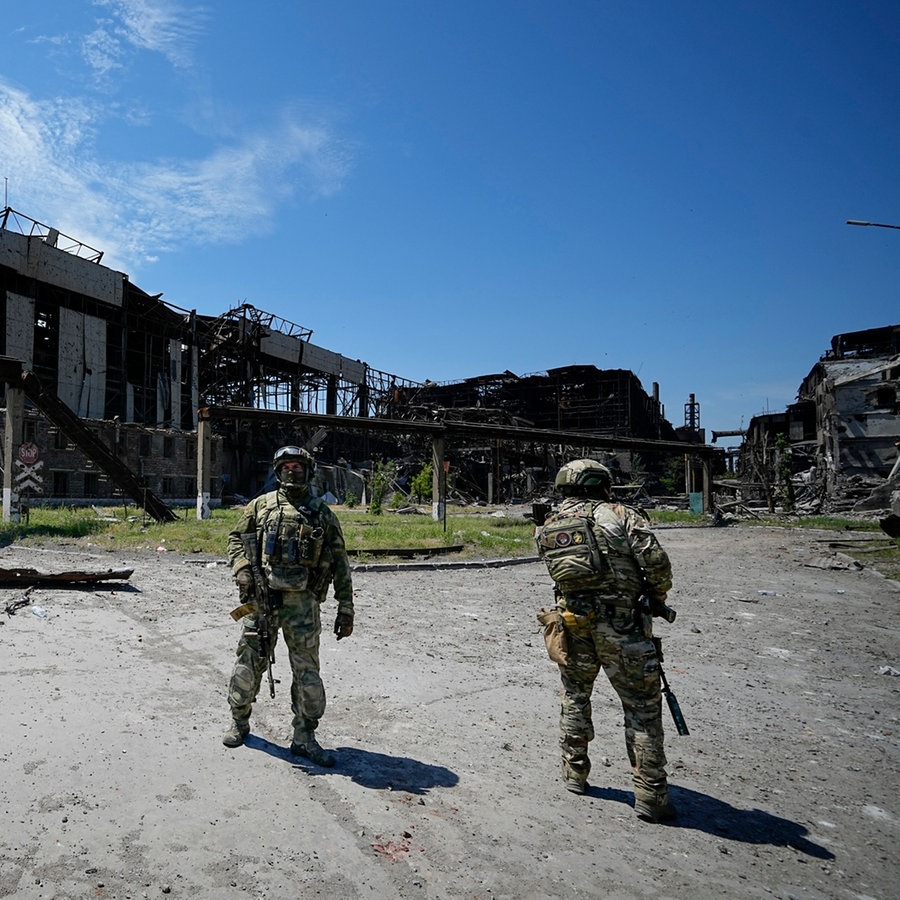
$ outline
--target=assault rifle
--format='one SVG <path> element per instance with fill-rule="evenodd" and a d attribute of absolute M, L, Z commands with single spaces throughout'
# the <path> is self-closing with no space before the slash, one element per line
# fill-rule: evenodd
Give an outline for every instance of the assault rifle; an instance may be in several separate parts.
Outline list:
<path fill-rule="evenodd" d="M 678 734 L 684 736 L 690 735 L 676 696 L 669 686 L 662 666 L 663 658 L 661 639 L 657 637 L 651 637 L 656 649 L 661 681 L 661 690 L 664 695 Z M 671 624 L 676 620 L 676 610 L 662 601 L 652 599 L 646 591 L 640 599 L 640 610 L 643 615 L 661 617 Z"/>
<path fill-rule="evenodd" d="M 661 639 L 653 636 L 652 640 L 656 648 L 662 687 L 661 688 L 666 700 L 678 734 L 684 736 L 689 735 L 689 730 L 682 713 L 680 706 L 676 697 L 669 685 L 662 667 L 663 655 L 661 643 Z"/>
<path fill-rule="evenodd" d="M 275 681 L 272 668 L 275 661 L 274 648 L 278 625 L 274 618 L 274 613 L 267 582 L 260 568 L 258 542 L 256 532 L 240 534 L 245 556 L 249 562 L 253 578 L 252 596 L 256 604 L 257 620 L 257 633 L 259 638 L 260 652 L 266 660 L 270 697 L 275 698 Z"/>
<path fill-rule="evenodd" d="M 675 609 L 669 606 L 663 601 L 653 600 L 646 592 L 641 598 L 641 609 L 642 613 L 655 617 L 661 617 L 670 624 L 674 623 L 677 613 Z"/>

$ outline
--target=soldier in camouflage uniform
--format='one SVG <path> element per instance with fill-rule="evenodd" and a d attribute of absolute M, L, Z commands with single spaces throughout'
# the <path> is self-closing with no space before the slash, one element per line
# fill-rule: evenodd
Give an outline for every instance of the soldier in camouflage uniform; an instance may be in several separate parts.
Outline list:
<path fill-rule="evenodd" d="M 326 707 L 325 690 L 319 673 L 320 607 L 332 579 L 338 608 L 333 630 L 339 641 L 353 632 L 354 612 L 351 573 L 340 524 L 331 509 L 312 493 L 311 484 L 316 464 L 310 452 L 298 447 L 283 447 L 275 453 L 273 465 L 279 488 L 250 501 L 235 529 L 229 534 L 227 550 L 235 579 L 243 596 L 253 596 L 253 572 L 241 534 L 255 533 L 259 559 L 254 561 L 266 579 L 277 625 L 271 632 L 275 642 L 279 629 L 283 632 L 292 672 L 291 696 L 293 716 L 292 753 L 324 766 L 334 766 L 334 755 L 320 747 L 314 733 Z M 222 742 L 229 747 L 241 746 L 250 731 L 249 719 L 268 660 L 260 651 L 256 615 L 245 616 L 228 694 L 233 721 Z"/>
<path fill-rule="evenodd" d="M 647 821 L 663 821 L 676 815 L 668 794 L 661 711 L 661 682 L 656 648 L 651 638 L 651 616 L 640 614 L 639 599 L 646 592 L 654 604 L 663 604 L 672 583 L 670 560 L 657 541 L 643 512 L 612 501 L 610 470 L 593 460 L 583 458 L 564 465 L 557 475 L 556 484 L 564 498 L 556 515 L 546 522 L 564 516 L 586 516 L 593 536 L 555 537 L 559 545 L 591 542 L 602 558 L 601 573 L 587 590 L 556 584 L 557 606 L 562 615 L 568 646 L 569 663 L 560 666 L 563 694 L 560 720 L 563 780 L 568 790 L 584 794 L 591 767 L 587 746 L 594 736 L 591 703 L 593 685 L 602 667 L 624 708 L 625 741 L 633 776 L 636 815 Z M 541 556 L 545 556 L 540 527 L 535 531 Z"/>

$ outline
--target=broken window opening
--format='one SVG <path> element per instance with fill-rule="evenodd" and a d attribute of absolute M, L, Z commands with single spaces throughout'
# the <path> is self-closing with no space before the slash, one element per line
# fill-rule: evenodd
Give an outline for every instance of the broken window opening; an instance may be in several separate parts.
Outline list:
<path fill-rule="evenodd" d="M 53 492 L 53 496 L 60 498 L 65 498 L 70 496 L 69 490 L 70 480 L 70 473 L 66 471 L 56 470 L 52 472 Z"/>

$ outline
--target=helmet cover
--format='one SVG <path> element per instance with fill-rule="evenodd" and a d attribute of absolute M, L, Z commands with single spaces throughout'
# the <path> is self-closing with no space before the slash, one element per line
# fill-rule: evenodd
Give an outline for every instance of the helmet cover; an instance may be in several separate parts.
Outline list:
<path fill-rule="evenodd" d="M 605 495 L 611 487 L 611 474 L 608 468 L 595 460 L 591 459 L 578 459 L 567 463 L 560 468 L 555 480 L 555 485 L 562 493 L 581 494 L 589 496 L 598 495 Z"/>

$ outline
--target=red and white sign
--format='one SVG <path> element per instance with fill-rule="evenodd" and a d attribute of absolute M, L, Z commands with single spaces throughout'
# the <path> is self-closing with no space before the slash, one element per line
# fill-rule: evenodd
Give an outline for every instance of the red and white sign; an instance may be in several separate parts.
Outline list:
<path fill-rule="evenodd" d="M 18 456 L 21 461 L 27 465 L 33 465 L 37 460 L 40 452 L 38 446 L 32 442 L 24 442 L 19 447 L 18 452 Z"/>

